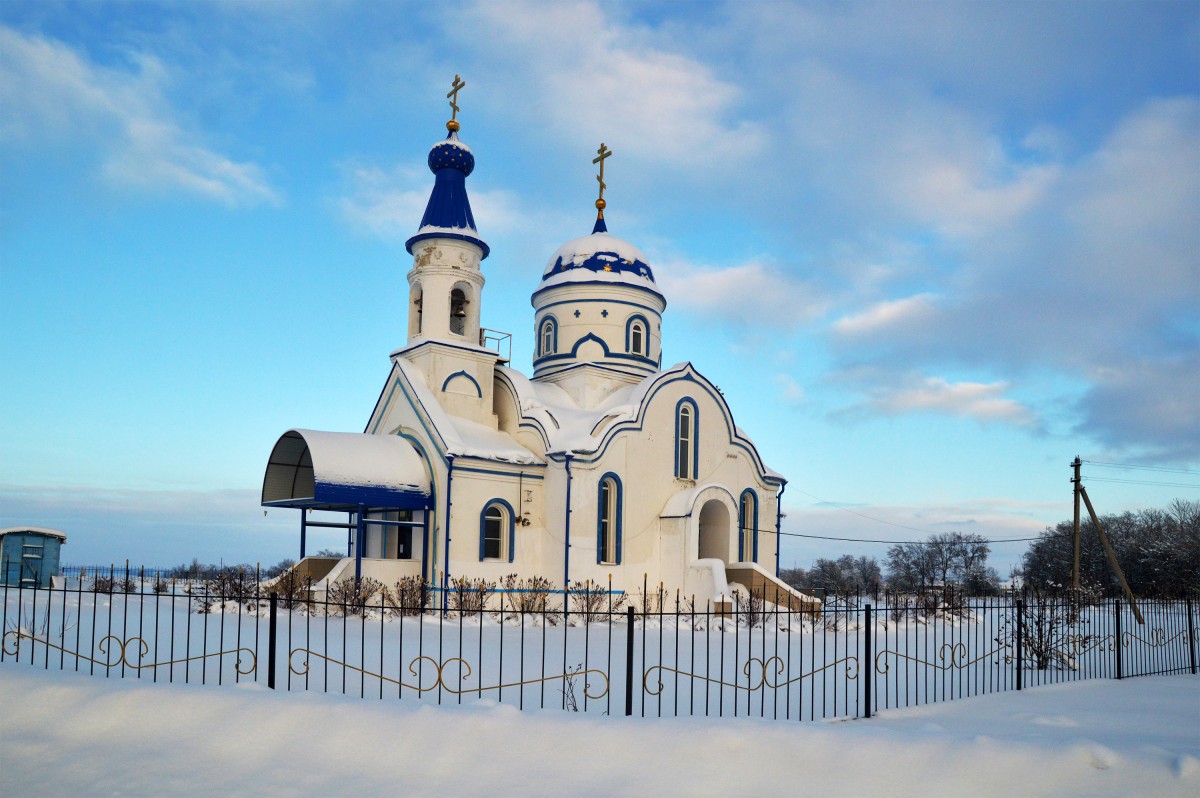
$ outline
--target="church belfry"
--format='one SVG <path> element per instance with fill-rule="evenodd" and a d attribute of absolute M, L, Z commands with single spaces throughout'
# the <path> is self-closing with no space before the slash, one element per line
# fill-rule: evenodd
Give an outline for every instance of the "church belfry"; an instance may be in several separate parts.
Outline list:
<path fill-rule="evenodd" d="M 410 346 L 420 338 L 478 345 L 480 328 L 480 303 L 484 279 L 479 265 L 489 254 L 489 246 L 478 236 L 464 181 L 474 169 L 474 157 L 469 148 L 458 140 L 457 94 L 466 84 L 457 74 L 449 94 L 452 117 L 446 124 L 448 137 L 430 148 L 428 166 L 435 176 L 435 183 L 418 231 L 406 243 L 406 248 L 414 257 L 414 268 L 409 272 L 408 337 Z"/>
<path fill-rule="evenodd" d="M 427 163 L 436 180 L 417 233 L 407 240 L 406 249 L 413 257 L 413 266 L 409 273 L 407 344 L 392 357 L 401 356 L 421 370 L 429 387 L 447 396 L 445 403 L 449 412 L 492 427 L 496 424 L 492 409 L 492 389 L 497 353 L 481 345 L 481 300 L 485 280 L 480 266 L 490 249 L 477 233 L 466 188 L 466 179 L 474 170 L 475 160 L 469 148 L 459 140 L 458 93 L 467 84 L 456 74 L 448 97 L 452 115 L 446 125 L 448 136 L 431 148 Z"/>

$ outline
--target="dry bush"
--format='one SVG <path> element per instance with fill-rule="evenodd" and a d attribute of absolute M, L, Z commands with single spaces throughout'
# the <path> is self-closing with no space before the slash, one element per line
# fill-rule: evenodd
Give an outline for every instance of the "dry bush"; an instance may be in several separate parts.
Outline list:
<path fill-rule="evenodd" d="M 495 592 L 497 584 L 481 578 L 475 579 L 463 576 L 451 580 L 451 591 L 449 597 L 450 608 L 464 617 L 481 613 L 487 608 L 489 598 Z"/>
<path fill-rule="evenodd" d="M 406 616 L 413 616 L 422 614 L 427 606 L 429 584 L 424 578 L 418 575 L 404 577 L 394 583 L 393 588 L 383 587 L 383 600 L 397 615 Z"/>
<path fill-rule="evenodd" d="M 591 623 L 612 612 L 619 610 L 625 602 L 625 598 L 623 594 L 614 600 L 609 588 L 589 580 L 573 583 L 568 590 L 568 594 L 573 611 L 580 615 L 585 623 Z"/>
<path fill-rule="evenodd" d="M 312 585 L 312 580 L 310 576 L 301 576 L 296 568 L 292 567 L 279 575 L 271 584 L 269 591 L 277 595 L 277 599 L 285 609 L 291 609 L 303 606 L 310 607 L 312 603 L 311 593 Z"/>
<path fill-rule="evenodd" d="M 500 585 L 503 591 L 501 595 L 502 605 L 506 598 L 509 611 L 515 613 L 532 612 L 543 613 L 547 611 L 549 606 L 549 598 L 554 588 L 553 582 L 543 577 L 537 576 L 521 579 L 515 574 L 510 574 L 500 579 Z"/>
<path fill-rule="evenodd" d="M 339 610 L 342 615 L 358 616 L 365 613 L 366 605 L 380 603 L 375 600 L 382 595 L 384 586 L 380 581 L 369 577 L 363 577 L 357 580 L 346 579 L 330 585 L 327 592 L 327 602 L 331 610 Z"/>
<path fill-rule="evenodd" d="M 765 618 L 764 611 L 765 600 L 761 591 L 757 594 L 752 591 L 744 593 L 739 590 L 733 590 L 733 596 L 737 610 L 737 617 L 739 622 L 749 627 L 753 628 L 762 624 Z"/>

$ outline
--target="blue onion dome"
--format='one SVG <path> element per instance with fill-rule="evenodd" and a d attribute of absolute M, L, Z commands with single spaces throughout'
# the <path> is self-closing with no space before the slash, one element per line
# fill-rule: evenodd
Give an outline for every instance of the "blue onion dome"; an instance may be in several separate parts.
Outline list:
<path fill-rule="evenodd" d="M 602 220 L 598 220 L 595 232 L 564 244 L 551 257 L 544 271 L 539 291 L 555 286 L 570 283 L 604 283 L 621 284 L 649 291 L 661 297 L 650 266 L 645 255 L 634 245 L 608 233 Z"/>
<path fill-rule="evenodd" d="M 470 176 L 475 166 L 474 157 L 469 148 L 458 140 L 456 133 L 452 132 L 447 139 L 434 145 L 431 149 L 428 156 L 428 164 L 430 171 L 435 174 L 442 169 L 453 169 L 462 172 L 464 176 Z"/>
<path fill-rule="evenodd" d="M 434 145 L 428 155 L 428 166 L 435 176 L 435 183 L 417 234 L 406 241 L 406 248 L 411 254 L 415 243 L 432 238 L 446 238 L 466 241 L 482 248 L 482 258 L 488 258 L 491 249 L 478 235 L 466 188 L 465 178 L 474 170 L 475 161 L 470 149 L 457 138 L 458 122 L 450 122 L 447 126 L 451 131 L 446 139 Z"/>

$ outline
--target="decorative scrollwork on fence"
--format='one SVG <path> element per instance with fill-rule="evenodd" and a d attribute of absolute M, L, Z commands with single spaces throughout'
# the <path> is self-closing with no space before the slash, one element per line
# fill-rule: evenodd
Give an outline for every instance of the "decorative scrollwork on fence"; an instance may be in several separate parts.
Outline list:
<path fill-rule="evenodd" d="M 18 656 L 21 648 L 21 640 L 27 640 L 105 668 L 111 668 L 123 665 L 136 671 L 155 669 L 216 657 L 236 655 L 235 668 L 239 674 L 248 675 L 256 670 L 256 654 L 251 648 L 243 647 L 165 661 L 146 663 L 141 661 L 149 652 L 149 645 L 142 637 L 134 636 L 124 640 L 114 635 L 109 635 L 99 641 L 96 647 L 103 659 L 98 659 L 72 650 L 36 636 L 23 630 L 9 630 L 3 636 L 3 647 L 6 654 Z"/>
<path fill-rule="evenodd" d="M 1186 630 L 1180 631 L 1168 638 L 1165 630 L 1161 627 L 1151 629 L 1148 635 L 1149 639 L 1143 638 L 1131 631 L 1125 631 L 1122 636 L 1122 645 L 1126 648 L 1130 648 L 1134 639 L 1153 648 L 1160 648 L 1166 646 L 1180 638 L 1188 638 L 1188 633 Z"/>
<path fill-rule="evenodd" d="M 847 678 L 852 680 L 858 677 L 858 656 L 848 656 L 830 663 L 813 671 L 779 682 L 773 681 L 772 677 L 777 677 L 785 671 L 785 664 L 779 656 L 773 656 L 764 660 L 757 658 L 749 658 L 740 670 L 747 678 L 745 684 L 727 682 L 722 679 L 681 670 L 662 665 L 655 665 L 646 670 L 643 679 L 643 689 L 652 696 L 660 695 L 665 687 L 661 677 L 665 673 L 673 673 L 686 678 L 753 693 L 766 687 L 774 689 L 782 688 L 822 672 L 844 664 Z M 651 673 L 656 675 L 652 686 Z M 752 675 L 756 671 L 757 681 Z"/>
<path fill-rule="evenodd" d="M 1010 663 L 1013 658 L 1012 648 L 1008 644 L 1004 644 L 995 649 L 973 659 L 967 660 L 968 652 L 964 643 L 944 643 L 939 647 L 937 658 L 940 662 L 932 662 L 894 650 L 886 649 L 879 652 L 875 659 L 875 669 L 880 674 L 886 674 L 890 671 L 889 655 L 914 662 L 943 671 L 947 671 L 953 668 L 961 669 L 999 654 L 1003 653 L 1005 662 Z"/>
<path fill-rule="evenodd" d="M 1112 652 L 1115 648 L 1114 635 L 1100 636 L 1077 634 L 1075 635 L 1067 635 L 1063 640 L 1064 645 L 1054 650 L 1064 657 L 1071 658 L 1078 657 L 1091 651 L 1098 650 Z"/>
<path fill-rule="evenodd" d="M 580 669 L 559 674 L 486 686 L 482 685 L 470 686 L 465 683 L 475 671 L 467 661 L 459 657 L 451 657 L 440 662 L 427 655 L 417 656 L 408 664 L 408 671 L 418 679 L 418 684 L 413 684 L 362 668 L 305 648 L 294 648 L 289 655 L 289 668 L 293 674 L 306 675 L 310 668 L 310 658 L 314 657 L 332 665 L 348 669 L 393 685 L 401 686 L 423 694 L 439 687 L 454 695 L 488 692 L 561 680 L 565 681 L 580 677 L 584 677 L 584 693 L 587 698 L 596 701 L 609 693 L 609 679 L 607 674 L 597 669 Z M 427 662 L 435 675 L 434 681 L 428 686 L 423 686 L 419 683 L 426 669 L 419 666 Z M 452 685 L 448 671 L 452 665 L 456 665 L 457 681 Z M 295 662 L 297 654 L 303 657 L 302 661 Z"/>

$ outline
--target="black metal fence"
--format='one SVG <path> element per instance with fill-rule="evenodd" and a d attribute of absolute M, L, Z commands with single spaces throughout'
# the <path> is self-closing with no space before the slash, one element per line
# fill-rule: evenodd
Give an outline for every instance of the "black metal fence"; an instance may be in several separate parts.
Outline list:
<path fill-rule="evenodd" d="M 1141 602 L 1142 625 L 1120 599 L 1079 602 L 1042 594 L 997 597 L 829 596 L 819 610 L 802 612 L 749 595 L 707 604 L 660 592 L 567 594 L 563 607 L 528 601 L 528 595 L 493 595 L 491 602 L 442 602 L 434 591 L 408 602 L 400 589 L 382 591 L 369 600 L 311 601 L 307 595 L 269 596 L 254 573 L 235 578 L 182 580 L 112 571 L 77 575 L 66 588 L 4 588 L 1 663 L 87 672 L 97 676 L 220 685 L 250 680 L 278 690 L 337 692 L 381 699 L 455 702 L 489 699 L 518 706 L 646 716 L 725 715 L 798 720 L 871 716 L 875 711 L 1076 680 L 1197 672 L 1197 626 L 1192 599 Z"/>

